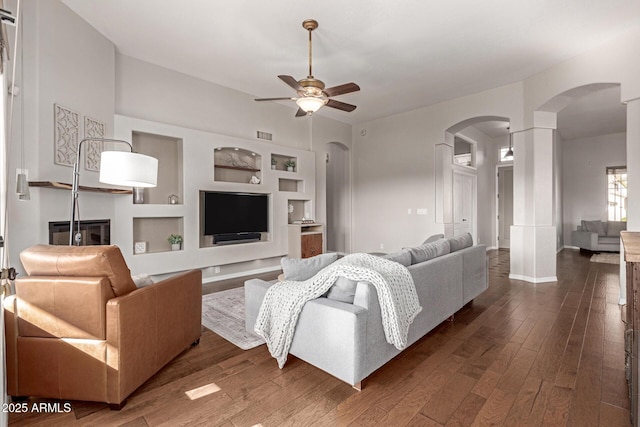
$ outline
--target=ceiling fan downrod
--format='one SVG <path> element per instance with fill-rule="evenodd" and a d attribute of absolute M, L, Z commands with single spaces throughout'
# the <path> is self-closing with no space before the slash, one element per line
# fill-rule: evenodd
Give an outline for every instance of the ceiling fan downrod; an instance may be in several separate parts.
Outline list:
<path fill-rule="evenodd" d="M 308 43 L 309 47 L 308 51 L 309 51 L 308 59 L 309 61 L 309 71 L 308 78 L 313 80 L 312 65 L 312 31 L 318 27 L 318 22 L 312 19 L 308 19 L 303 21 L 302 26 L 308 31 L 309 35 Z"/>

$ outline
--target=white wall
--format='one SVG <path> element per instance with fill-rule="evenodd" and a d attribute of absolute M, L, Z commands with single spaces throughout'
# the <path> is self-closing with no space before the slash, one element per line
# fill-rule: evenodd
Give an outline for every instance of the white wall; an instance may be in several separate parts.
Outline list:
<path fill-rule="evenodd" d="M 445 142 L 445 131 L 454 125 L 471 118 L 484 116 L 511 117 L 513 123 L 522 124 L 522 86 L 518 83 L 501 87 L 427 107 L 354 126 L 353 138 L 354 144 L 354 251 L 366 252 L 380 250 L 380 243 L 384 243 L 386 252 L 421 243 L 429 235 L 444 232 L 444 225 L 435 221 L 435 146 Z M 417 216 L 414 211 L 418 208 L 428 208 L 428 216 Z M 367 130 L 366 135 L 361 135 L 361 130 Z M 408 215 L 408 208 L 412 209 L 413 214 Z"/>
<path fill-rule="evenodd" d="M 29 180 L 72 182 L 72 168 L 53 164 L 53 104 L 57 103 L 105 123 L 107 137 L 113 134 L 114 113 L 190 129 L 256 141 L 256 130 L 273 133 L 273 143 L 316 152 L 316 221 L 325 221 L 325 178 L 324 155 L 327 142 L 339 142 L 351 148 L 351 126 L 322 116 L 295 118 L 295 108 L 274 103 L 254 102 L 252 96 L 141 61 L 117 54 L 114 45 L 59 1 L 28 1 L 24 4 L 25 73 L 22 91 L 25 102 L 25 140 L 28 159 L 25 166 L 29 171 Z M 70 193 L 66 191 L 31 188 L 31 201 L 18 203 L 17 197 L 11 198 L 10 209 L 12 231 L 9 236 L 13 242 L 12 263 L 19 267 L 18 253 L 33 244 L 48 243 L 48 221 L 69 220 Z M 80 196 L 81 219 L 100 218 L 114 219 L 114 196 L 83 192 Z M 81 170 L 80 185 L 99 186 L 98 173 Z M 19 164 L 18 152 L 12 150 L 9 170 L 14 171 Z M 190 163 L 189 167 L 210 167 L 204 164 Z M 19 123 L 15 127 L 14 136 L 20 130 Z M 14 176 L 9 188 L 15 188 Z"/>
<path fill-rule="evenodd" d="M 607 166 L 617 166 L 626 165 L 626 132 L 587 138 L 561 141 L 562 160 L 562 174 L 564 242 L 565 246 L 571 246 L 571 231 L 576 229 L 581 220 L 607 219 L 607 182 L 605 170 Z"/>
<path fill-rule="evenodd" d="M 26 156 L 25 168 L 29 170 L 29 180 L 72 182 L 72 168 L 54 164 L 54 102 L 104 123 L 108 135 L 113 128 L 115 77 L 114 68 L 115 48 L 110 42 L 58 1 L 22 1 L 24 30 L 24 74 L 16 79 L 22 91 L 16 101 L 13 135 L 14 144 L 11 148 L 9 188 L 15 188 L 15 168 L 19 166 L 19 147 L 16 143 L 21 140 L 21 107 L 20 102 L 24 102 L 24 138 Z M 8 234 L 11 244 L 11 263 L 19 268 L 18 252 L 34 244 L 48 242 L 48 221 L 68 221 L 70 213 L 70 191 L 31 188 L 31 200 L 19 202 L 13 192 L 9 199 L 9 211 L 11 226 Z M 92 193 L 83 193 L 80 201 L 82 218 L 102 218 L 113 219 L 114 213 L 111 196 Z M 81 170 L 81 185 L 98 186 L 98 173 Z"/>

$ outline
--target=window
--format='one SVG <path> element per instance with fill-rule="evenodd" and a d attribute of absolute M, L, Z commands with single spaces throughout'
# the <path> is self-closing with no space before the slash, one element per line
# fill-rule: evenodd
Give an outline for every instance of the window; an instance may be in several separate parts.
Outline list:
<path fill-rule="evenodd" d="M 500 150 L 499 160 L 502 162 L 513 161 L 513 148 L 505 147 L 501 147 Z M 511 149 L 511 151 L 510 155 L 506 155 L 510 149 Z"/>
<path fill-rule="evenodd" d="M 606 170 L 607 177 L 608 219 L 610 221 L 627 221 L 627 215 L 626 209 L 627 205 L 627 173 L 626 166 L 621 166 L 617 167 L 607 167 Z"/>

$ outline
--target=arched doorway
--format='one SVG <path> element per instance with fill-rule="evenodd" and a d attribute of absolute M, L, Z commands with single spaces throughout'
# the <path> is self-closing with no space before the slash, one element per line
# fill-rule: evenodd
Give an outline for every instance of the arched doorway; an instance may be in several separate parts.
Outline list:
<path fill-rule="evenodd" d="M 329 142 L 327 146 L 326 169 L 326 208 L 327 222 L 326 229 L 326 250 L 341 253 L 350 253 L 351 207 L 351 161 L 349 148 L 343 144 L 336 142 Z"/>
<path fill-rule="evenodd" d="M 497 247 L 496 239 L 497 231 L 497 208 L 495 203 L 496 197 L 496 167 L 500 162 L 500 151 L 508 139 L 509 118 L 487 115 L 466 119 L 445 130 L 445 144 L 436 147 L 437 170 L 436 184 L 437 204 L 436 209 L 442 209 L 442 215 L 438 216 L 445 225 L 445 235 L 451 235 L 469 231 L 476 242 L 485 244 L 489 247 Z M 469 163 L 457 146 L 458 140 L 471 145 L 471 162 Z M 463 223 L 470 219 L 470 227 Z M 469 215 L 464 214 L 470 207 L 471 211 Z"/>

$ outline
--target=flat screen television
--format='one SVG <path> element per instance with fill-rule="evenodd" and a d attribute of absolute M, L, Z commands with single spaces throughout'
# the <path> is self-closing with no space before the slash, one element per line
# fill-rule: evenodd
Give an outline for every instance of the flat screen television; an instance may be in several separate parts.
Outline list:
<path fill-rule="evenodd" d="M 204 235 L 211 236 L 226 236 L 228 240 L 234 240 L 234 236 L 241 240 L 243 235 L 260 233 L 268 231 L 269 213 L 269 194 L 229 192 L 221 192 L 201 191 L 202 214 Z"/>

